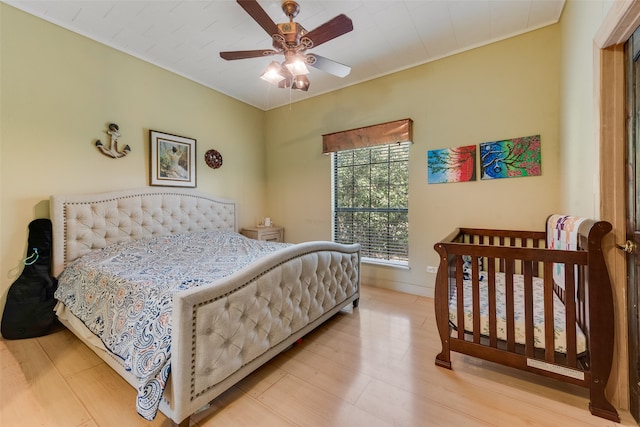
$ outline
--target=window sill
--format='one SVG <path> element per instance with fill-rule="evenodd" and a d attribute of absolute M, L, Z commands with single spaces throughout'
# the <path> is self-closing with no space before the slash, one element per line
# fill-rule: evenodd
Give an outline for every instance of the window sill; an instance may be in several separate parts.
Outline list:
<path fill-rule="evenodd" d="M 410 270 L 410 267 L 407 262 L 401 261 L 388 261 L 371 258 L 362 257 L 361 262 L 364 264 L 375 265 L 385 267 L 397 268 L 399 269 Z"/>

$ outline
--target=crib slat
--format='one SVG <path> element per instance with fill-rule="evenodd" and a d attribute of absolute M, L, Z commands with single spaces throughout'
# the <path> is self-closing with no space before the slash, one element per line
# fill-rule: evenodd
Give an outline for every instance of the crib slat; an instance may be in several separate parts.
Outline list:
<path fill-rule="evenodd" d="M 497 312 L 496 293 L 495 258 L 488 258 L 488 267 L 487 272 L 488 276 L 487 280 L 488 286 L 489 312 L 489 332 L 490 346 L 496 348 L 497 346 Z"/>
<path fill-rule="evenodd" d="M 458 339 L 464 339 L 465 322 L 464 303 L 463 280 L 463 262 L 462 258 L 459 254 L 456 258 L 456 292 L 457 300 L 456 298 L 457 318 L 457 331 Z"/>
<path fill-rule="evenodd" d="M 511 352 L 515 352 L 516 343 L 515 338 L 515 327 L 514 318 L 515 314 L 514 305 L 514 288 L 513 284 L 514 264 L 514 260 L 505 260 L 505 285 L 506 301 L 507 345 L 507 350 Z"/>
<path fill-rule="evenodd" d="M 553 363 L 555 359 L 555 347 L 554 318 L 553 295 L 554 291 L 553 274 L 553 263 L 544 263 L 544 310 L 545 356 L 545 360 L 550 363 Z"/>
<path fill-rule="evenodd" d="M 525 352 L 528 357 L 534 357 L 535 353 L 534 340 L 534 324 L 533 301 L 533 291 L 532 262 L 523 262 L 524 266 L 524 295 L 525 299 L 524 303 L 525 317 Z"/>
<path fill-rule="evenodd" d="M 534 277 L 539 277 L 539 263 L 537 262 L 535 262 L 533 266 L 533 273 Z M 541 242 L 537 239 L 532 239 L 532 247 L 535 248 L 539 248 L 539 243 Z"/>
<path fill-rule="evenodd" d="M 586 299 L 587 291 L 585 288 L 585 274 L 579 274 L 575 281 L 578 287 L 576 291 L 577 295 L 576 300 L 577 306 L 576 311 L 577 321 L 581 328 L 585 331 L 589 329 L 587 325 L 588 325 L 587 307 L 587 301 Z"/>
<path fill-rule="evenodd" d="M 478 261 L 478 256 L 472 256 L 472 292 L 473 296 L 472 300 L 473 308 L 473 339 L 475 343 L 480 343 L 481 333 L 480 322 L 481 318 L 480 313 L 480 293 Z"/>
<path fill-rule="evenodd" d="M 522 274 L 523 274 L 524 270 L 524 260 L 520 260 L 519 263 L 519 270 L 515 272 Z M 522 238 L 515 238 L 517 244 L 519 241 L 519 247 L 524 247 L 525 245 L 526 240 Z"/>
<path fill-rule="evenodd" d="M 572 264 L 565 264 L 565 302 L 566 324 L 567 357 L 567 363 L 569 367 L 577 367 L 577 348 L 576 325 L 576 307 L 575 300 L 576 296 L 575 287 L 575 274 L 574 276 L 575 266 Z"/>

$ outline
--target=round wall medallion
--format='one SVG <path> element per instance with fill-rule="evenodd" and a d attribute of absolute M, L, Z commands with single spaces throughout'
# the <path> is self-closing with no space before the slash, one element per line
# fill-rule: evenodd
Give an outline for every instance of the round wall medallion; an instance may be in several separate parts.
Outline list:
<path fill-rule="evenodd" d="M 209 149 L 205 154 L 205 161 L 208 166 L 214 169 L 221 167 L 223 163 L 223 159 L 221 154 L 216 150 L 212 149 Z"/>

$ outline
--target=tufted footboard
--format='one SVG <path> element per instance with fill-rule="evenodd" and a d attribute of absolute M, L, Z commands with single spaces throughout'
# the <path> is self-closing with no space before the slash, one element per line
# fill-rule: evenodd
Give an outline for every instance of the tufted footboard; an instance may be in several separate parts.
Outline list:
<path fill-rule="evenodd" d="M 309 332 L 350 303 L 356 305 L 359 297 L 359 245 L 344 246 L 328 242 L 310 242 L 287 248 L 261 260 L 254 265 L 226 278 L 214 287 L 203 287 L 177 294 L 173 301 L 174 329 L 172 339 L 172 362 L 173 402 L 166 402 L 173 422 L 180 422 Z"/>

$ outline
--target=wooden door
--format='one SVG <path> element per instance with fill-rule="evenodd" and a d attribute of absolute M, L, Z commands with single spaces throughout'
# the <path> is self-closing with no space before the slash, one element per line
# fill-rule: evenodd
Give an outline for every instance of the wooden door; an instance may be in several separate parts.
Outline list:
<path fill-rule="evenodd" d="M 629 342 L 629 370 L 630 410 L 636 421 L 640 422 L 640 288 L 638 280 L 640 279 L 640 251 L 636 250 L 640 242 L 640 200 L 638 192 L 640 188 L 640 169 L 636 166 L 640 165 L 640 27 L 634 33 L 625 46 L 627 109 L 627 130 L 628 134 L 627 143 L 626 167 L 627 179 L 626 228 L 627 242 L 617 246 L 627 253 L 628 324 Z"/>

